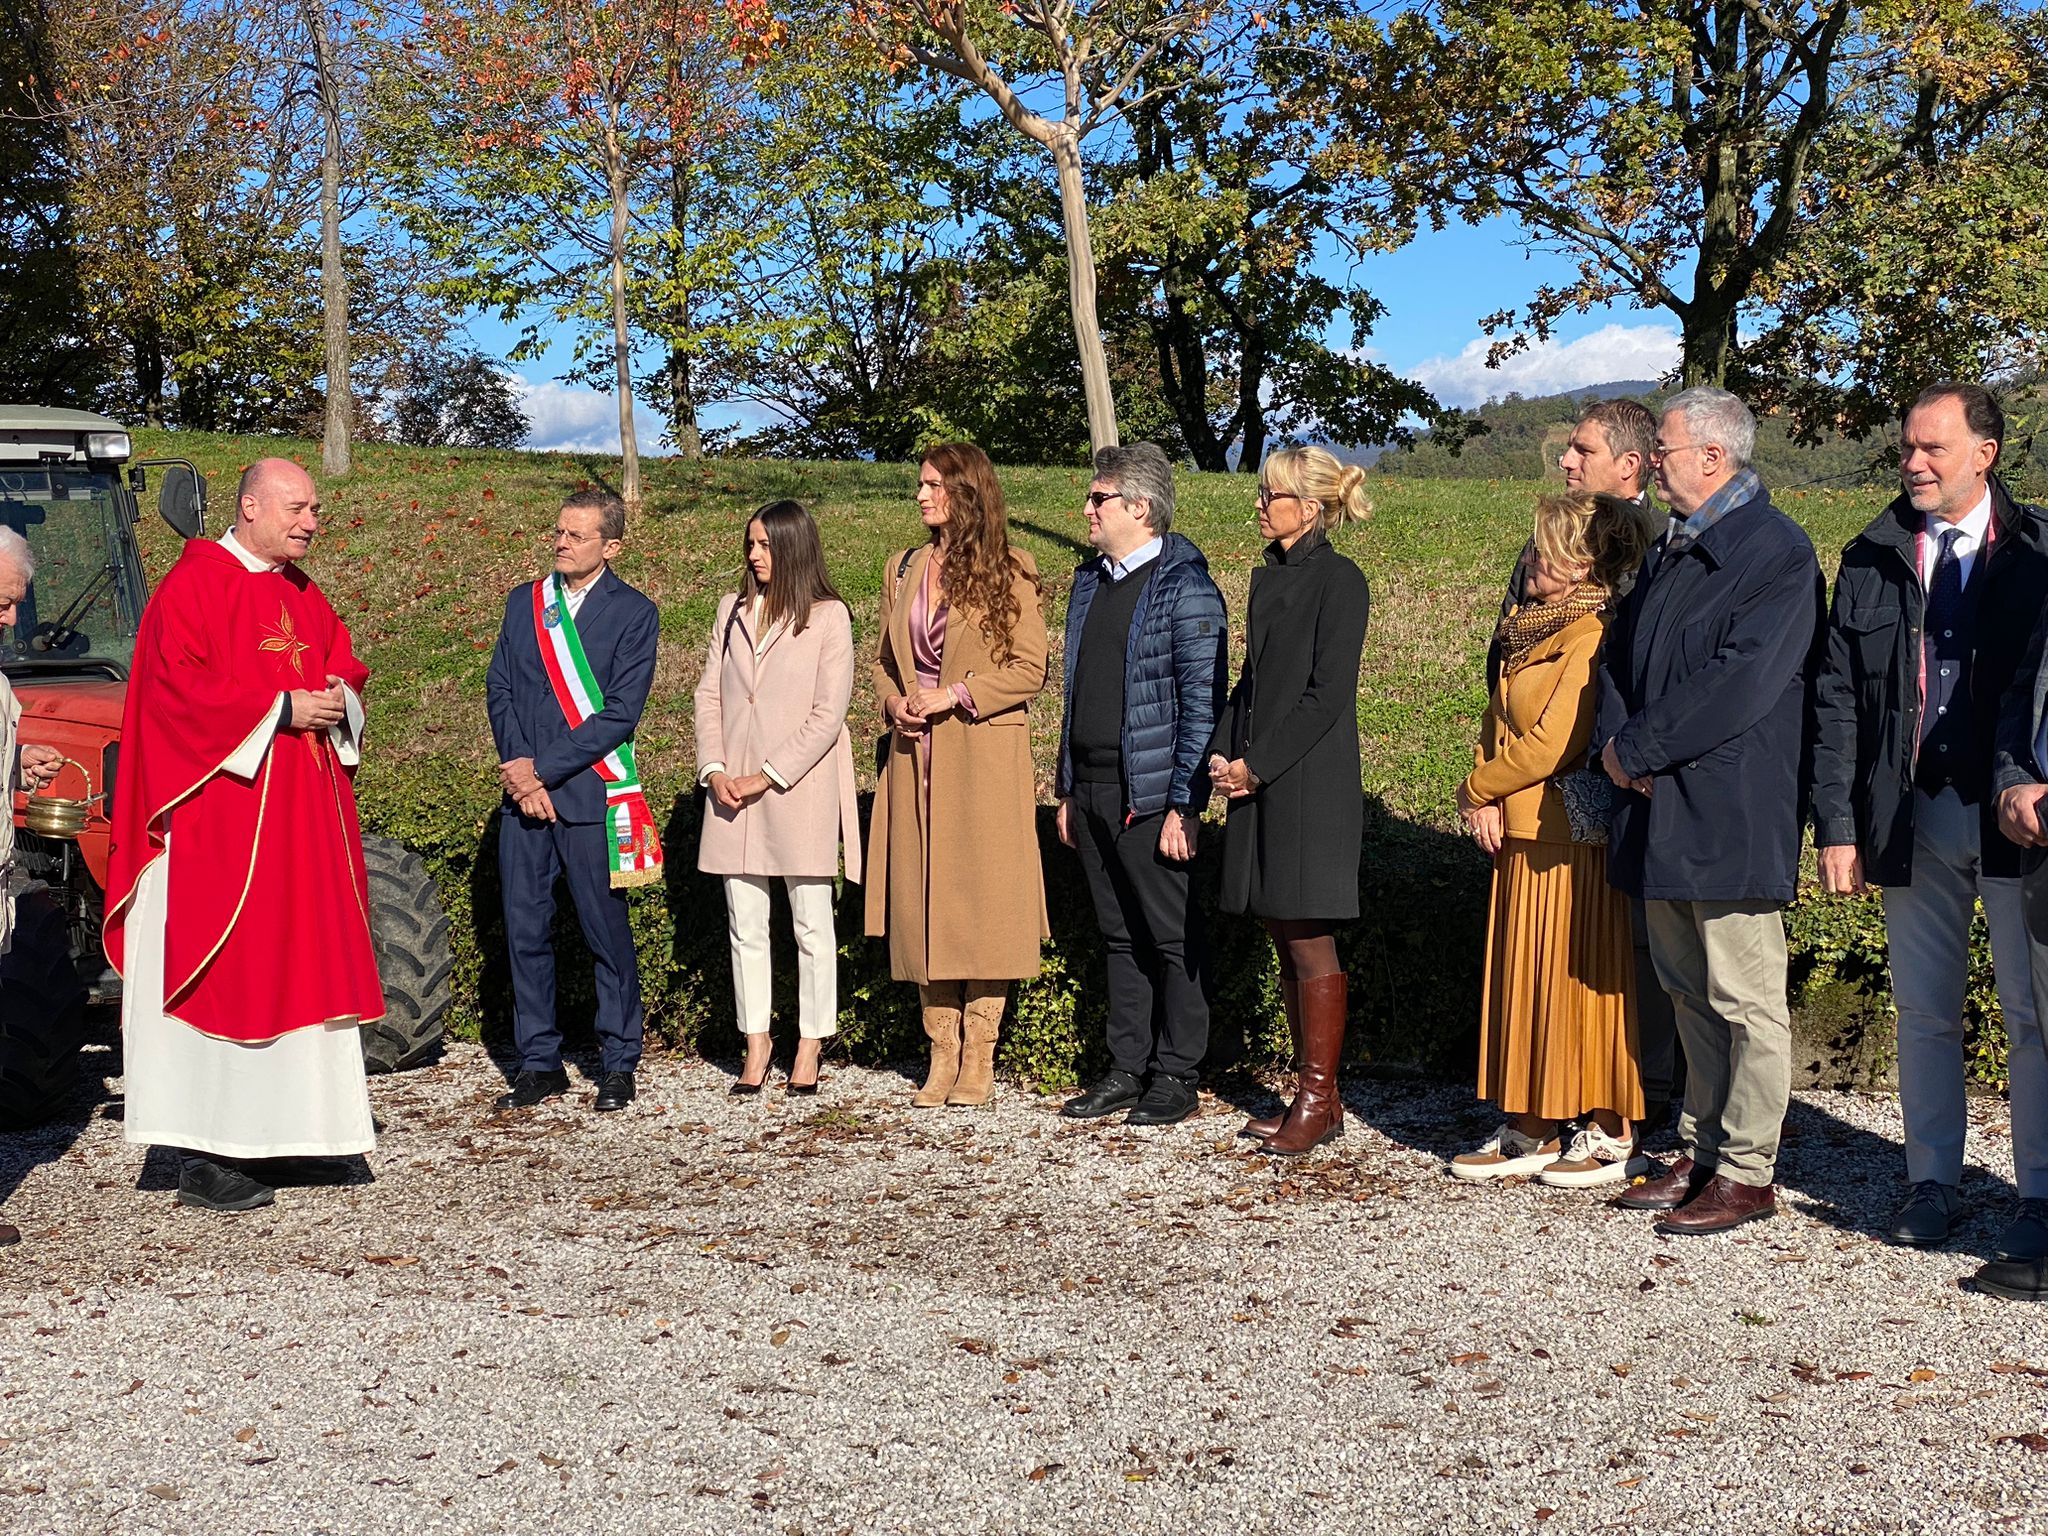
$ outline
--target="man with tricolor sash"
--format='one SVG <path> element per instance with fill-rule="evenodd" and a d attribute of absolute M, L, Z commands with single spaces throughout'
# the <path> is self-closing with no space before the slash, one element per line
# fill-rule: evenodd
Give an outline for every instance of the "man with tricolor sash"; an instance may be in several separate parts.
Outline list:
<path fill-rule="evenodd" d="M 566 881 L 594 963 L 601 1065 L 596 1110 L 622 1109 L 634 1096 L 644 1017 L 625 892 L 663 877 L 658 831 L 639 779 L 633 739 L 653 680 L 659 629 L 657 605 L 610 570 L 626 535 L 624 503 L 606 491 L 579 491 L 564 502 L 554 530 L 552 574 L 512 590 L 487 678 L 488 707 L 504 793 L 498 846 L 504 917 L 513 982 L 518 1071 L 499 1108 L 525 1108 L 568 1090 L 556 1010 L 552 932 L 557 878 Z"/>

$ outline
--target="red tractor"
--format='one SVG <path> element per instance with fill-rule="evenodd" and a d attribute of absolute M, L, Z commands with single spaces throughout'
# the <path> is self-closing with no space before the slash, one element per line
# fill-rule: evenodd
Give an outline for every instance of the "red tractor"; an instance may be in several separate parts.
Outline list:
<path fill-rule="evenodd" d="M 0 647 L 0 661 L 22 707 L 20 740 L 56 746 L 70 761 L 44 797 L 14 797 L 18 923 L 13 949 L 0 963 L 0 1128 L 18 1128 L 47 1118 L 74 1089 L 89 1005 L 119 1004 L 121 981 L 105 961 L 101 938 L 110 831 L 108 813 L 118 772 L 124 696 L 137 628 L 149 590 L 136 534 L 147 469 L 160 469 L 158 511 L 186 539 L 205 534 L 206 485 L 194 466 L 180 459 L 131 463 L 130 435 L 115 420 L 80 411 L 0 405 L 0 523 L 24 535 L 37 562 L 34 581 Z M 436 1052 L 450 1000 L 448 926 L 433 883 L 419 857 L 388 838 L 365 836 L 374 942 L 385 994 L 386 1017 L 361 1031 L 366 1064 L 372 1072 L 403 1070 Z"/>

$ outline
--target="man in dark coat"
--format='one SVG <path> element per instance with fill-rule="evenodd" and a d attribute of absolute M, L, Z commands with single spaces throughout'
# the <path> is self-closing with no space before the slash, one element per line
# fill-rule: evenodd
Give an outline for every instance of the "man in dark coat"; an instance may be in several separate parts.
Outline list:
<path fill-rule="evenodd" d="M 2007 1021 L 2013 1102 L 2011 1121 L 2018 1205 L 1989 1262 L 1978 1269 L 1973 1282 L 1981 1290 L 2018 1299 L 2048 1300 L 2048 1173 L 2041 1168 L 2042 1112 L 2038 1095 L 2027 1124 L 2021 1124 L 2022 1073 L 2039 1082 L 2043 1049 L 2041 1021 L 2048 1018 L 2048 890 L 2048 608 L 2044 610 L 1999 710 L 1992 773 L 1999 828 L 2003 836 L 2025 851 L 2022 890 L 2036 1025 L 2031 1038 L 2012 1037 L 2010 1016 Z"/>
<path fill-rule="evenodd" d="M 1898 1037 L 1898 1073 L 1909 1193 L 1888 1230 L 1893 1243 L 1931 1246 L 1947 1240 L 1960 1216 L 1965 1130 L 1963 1015 L 1971 924 L 1980 897 L 1987 919 L 2001 1010 L 2011 1048 L 2012 1150 L 2022 1195 L 2048 1196 L 2048 1066 L 2034 1005 L 2021 886 L 2025 855 L 1999 832 L 1991 780 L 1999 701 L 2011 684 L 2048 592 L 2048 514 L 2014 502 L 1994 473 L 2006 426 L 1998 402 L 1978 384 L 1942 383 L 1925 390 L 1904 417 L 1901 440 L 1901 495 L 1847 546 L 1842 558 L 1816 690 L 1813 808 L 1823 887 L 1842 896 L 1881 886 Z"/>
<path fill-rule="evenodd" d="M 1750 465 L 1756 421 L 1737 398 L 1719 389 L 1697 388 L 1672 397 L 1660 420 L 1655 452 L 1658 490 L 1672 513 L 1669 527 L 1625 601 L 1604 647 L 1597 732 L 1601 763 L 1620 789 L 1610 842 L 1609 877 L 1620 891 L 1645 899 L 1653 962 L 1674 1006 L 1689 1071 L 1679 1131 L 1684 1153 L 1670 1171 L 1620 1196 L 1624 1207 L 1663 1211 L 1660 1232 L 1718 1232 L 1774 1212 L 1775 1157 L 1790 1090 L 1790 1027 L 1782 905 L 1794 895 L 1800 846 L 1808 670 L 1823 614 L 1824 583 L 1808 538 L 1772 502 Z"/>
<path fill-rule="evenodd" d="M 1204 755 L 1227 682 L 1225 607 L 1199 548 L 1170 529 L 1174 507 L 1172 464 L 1156 445 L 1100 449 L 1085 507 L 1089 542 L 1100 553 L 1078 567 L 1067 611 L 1063 717 L 1057 771 L 1059 836 L 1079 853 L 1105 943 L 1108 987 L 1107 1036 L 1114 1065 L 1091 1088 L 1062 1106 L 1068 1118 L 1096 1118 L 1129 1108 L 1128 1124 L 1170 1125 L 1196 1112 L 1198 1068 L 1207 1047 L 1209 1015 L 1203 975 L 1203 937 L 1188 878 L 1202 807 L 1211 795 Z"/>
<path fill-rule="evenodd" d="M 499 1108 L 523 1108 L 567 1091 L 556 1012 L 552 926 L 557 878 L 565 879 L 594 962 L 602 1073 L 593 1108 L 616 1111 L 632 1100 L 642 1041 L 643 1010 L 625 888 L 658 877 L 659 854 L 644 796 L 632 775 L 632 740 L 652 685 L 659 634 L 657 605 L 610 570 L 626 534 L 624 505 L 611 493 L 590 491 L 569 496 L 555 524 L 553 574 L 512 590 L 487 677 L 487 702 L 505 795 L 500 821 L 499 854 L 507 943 L 512 972 L 519 1069 Z"/>

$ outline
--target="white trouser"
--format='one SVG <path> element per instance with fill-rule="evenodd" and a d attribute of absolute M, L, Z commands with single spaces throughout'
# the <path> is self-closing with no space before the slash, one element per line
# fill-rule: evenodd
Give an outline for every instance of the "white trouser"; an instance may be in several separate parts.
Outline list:
<path fill-rule="evenodd" d="M 2048 1196 L 2048 1069 L 2030 976 L 2028 940 L 2019 878 L 1987 878 L 1981 873 L 1979 808 L 1962 802 L 1952 789 L 1931 797 L 1916 790 L 1913 861 L 1910 885 L 1885 888 L 1882 893 L 1897 1022 L 1898 1070 L 1908 1180 L 1958 1185 L 1963 1173 L 1966 1120 L 1963 1010 L 1972 919 L 1979 898 L 1986 914 L 1997 996 L 2009 1044 L 2011 1142 L 2018 1188 L 2022 1196 Z"/>
<path fill-rule="evenodd" d="M 833 877 L 781 877 L 788 896 L 798 951 L 799 1034 L 806 1039 L 821 1039 L 837 1033 L 837 947 L 834 926 L 835 883 Z M 770 876 L 724 876 L 732 954 L 736 1014 L 743 1034 L 760 1034 L 769 1031 L 772 995 Z"/>

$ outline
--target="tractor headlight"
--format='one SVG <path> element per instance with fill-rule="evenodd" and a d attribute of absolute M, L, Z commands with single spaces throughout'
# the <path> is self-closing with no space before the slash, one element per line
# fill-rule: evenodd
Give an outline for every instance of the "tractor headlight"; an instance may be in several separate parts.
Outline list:
<path fill-rule="evenodd" d="M 87 433 L 85 439 L 88 458 L 97 461 L 124 461 L 131 456 L 131 441 L 128 433 L 120 431 Z"/>

